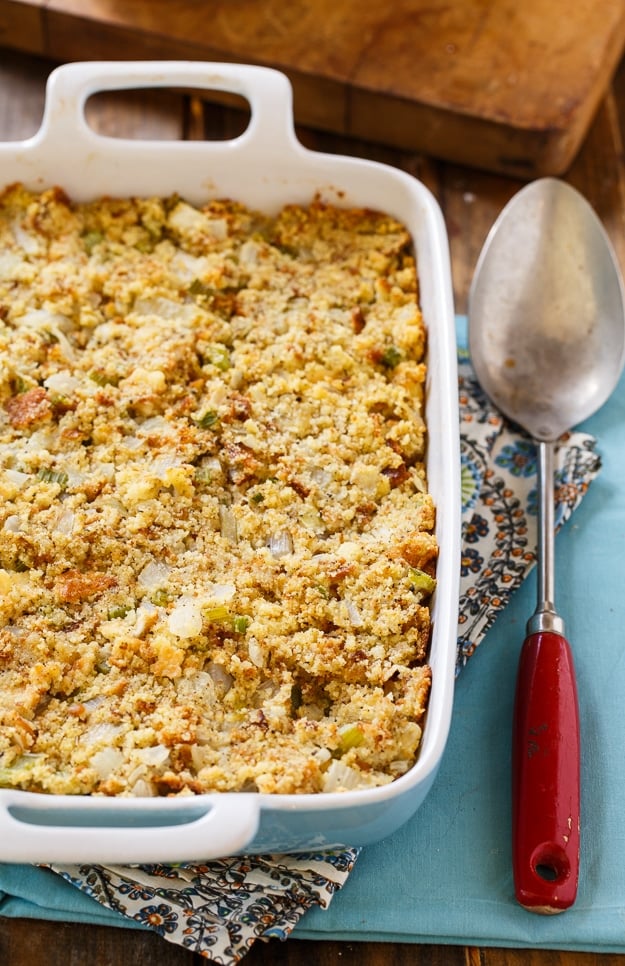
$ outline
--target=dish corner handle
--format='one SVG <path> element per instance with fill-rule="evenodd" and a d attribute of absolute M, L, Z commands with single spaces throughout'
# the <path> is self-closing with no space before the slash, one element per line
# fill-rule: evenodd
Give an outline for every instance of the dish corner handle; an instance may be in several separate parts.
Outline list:
<path fill-rule="evenodd" d="M 108 862 L 125 863 L 200 861 L 241 854 L 253 839 L 259 826 L 260 808 L 257 796 L 250 794 L 227 794 L 176 800 L 143 799 L 123 800 L 55 796 L 6 790 L 0 796 L 0 861 L 33 862 Z"/>
<path fill-rule="evenodd" d="M 146 88 L 167 88 L 211 90 L 238 94 L 249 102 L 251 111 L 250 125 L 235 141 L 255 144 L 256 149 L 266 146 L 274 152 L 282 147 L 292 149 L 299 145 L 294 129 L 292 85 L 286 75 L 275 69 L 246 64 L 184 61 L 95 61 L 63 64 L 52 71 L 48 78 L 43 119 L 37 138 L 47 142 L 58 140 L 66 145 L 68 133 L 75 138 L 99 141 L 103 138 L 90 128 L 85 119 L 85 105 L 89 97 L 101 91 Z"/>

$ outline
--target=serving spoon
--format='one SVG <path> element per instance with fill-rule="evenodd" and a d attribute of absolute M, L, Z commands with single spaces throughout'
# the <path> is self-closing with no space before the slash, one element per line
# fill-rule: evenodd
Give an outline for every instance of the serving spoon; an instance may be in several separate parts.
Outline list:
<path fill-rule="evenodd" d="M 604 228 L 590 205 L 576 190 L 557 178 L 543 178 L 526 185 L 504 208 L 490 232 L 477 263 L 469 297 L 469 343 L 472 365 L 483 389 L 502 412 L 528 432 L 538 445 L 538 498 L 537 607 L 528 622 L 518 667 L 513 721 L 512 778 L 513 868 L 516 900 L 530 911 L 547 914 L 564 911 L 574 903 L 578 887 L 580 830 L 580 739 L 578 701 L 574 664 L 563 621 L 554 605 L 554 446 L 560 436 L 600 408 L 614 389 L 622 370 L 625 350 L 625 319 L 621 274 Z"/>

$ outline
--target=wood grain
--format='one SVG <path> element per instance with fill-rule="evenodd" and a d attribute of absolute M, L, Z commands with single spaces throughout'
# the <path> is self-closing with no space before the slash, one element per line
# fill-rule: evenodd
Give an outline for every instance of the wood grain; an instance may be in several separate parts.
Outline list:
<path fill-rule="evenodd" d="M 594 0 L 526 0 L 522 5 L 515 0 L 465 0 L 461 5 L 442 0 L 396 0 L 391 4 L 365 4 L 360 0 L 237 0 L 213 0 L 209 7 L 192 0 L 27 0 L 0 0 L 0 40 L 17 49 L 43 53 L 61 60 L 174 58 L 251 62 L 283 69 L 293 81 L 297 118 L 302 124 L 521 177 L 564 172 L 575 156 L 616 67 L 625 42 L 625 0 L 602 0 L 600 17 Z"/>
<path fill-rule="evenodd" d="M 335 966 L 467 966 L 625 966 L 625 955 L 603 954 L 531 949 L 484 948 L 420 944 L 323 941 L 319 942 L 291 939 L 284 943 L 273 940 L 267 943 L 257 942 L 242 960 L 245 966 Z M 140 966 L 153 963 L 163 966 L 201 966 L 207 959 L 174 945 L 151 933 L 97 926 L 6 919 L 0 921 L 0 962 L 5 966 L 33 966 L 40 963 L 50 966 Z"/>
<path fill-rule="evenodd" d="M 48 966 L 85 966 L 145 966 L 151 962 L 162 966 L 199 966 L 207 960 L 150 933 L 103 927 L 20 920 L 3 920 L 0 932 L 0 962 L 5 966 L 32 966 L 36 963 L 44 963 Z M 244 957 L 245 966 L 302 966 L 314 963 L 318 966 L 400 966 L 490 966 L 495 961 L 484 963 L 468 961 L 463 947 L 406 944 L 342 943 L 331 941 L 317 942 L 292 939 L 284 943 L 274 940 L 267 943 L 257 942 Z M 623 966 L 607 961 L 600 966 Z M 77 957 L 70 957 L 70 950 L 78 950 Z M 505 966 L 518 966 L 511 960 Z M 546 966 L 560 966 L 556 961 Z"/>
<path fill-rule="evenodd" d="M 339 153 L 348 153 L 392 164 L 422 179 L 440 201 L 449 230 L 457 307 L 463 309 L 475 261 L 491 223 L 522 181 L 436 161 L 417 153 L 300 127 L 299 136 L 309 148 Z M 286 942 L 256 943 L 243 961 L 246 966 L 353 966 L 625 966 L 625 955 L 530 949 L 523 950 L 418 944 L 290 940 Z M 84 966 L 141 966 L 154 962 L 162 966 L 199 966 L 207 960 L 148 932 L 97 926 L 2 918 L 0 922 L 0 963 L 4 966 Z M 166 92 L 142 91 L 121 97 L 98 95 L 89 106 L 89 120 L 100 132 L 120 136 L 163 137 L 229 137 L 238 131 L 245 119 L 231 107 L 208 105 L 196 97 Z M 578 158 L 567 177 L 587 196 L 605 222 L 621 261 L 625 265 L 625 206 L 622 132 L 625 125 L 625 66 L 619 68 L 611 94 L 602 104 Z M 45 81 L 53 62 L 2 50 L 0 54 L 0 139 L 14 140 L 30 136 L 37 129 L 42 115 Z"/>
<path fill-rule="evenodd" d="M 44 15 L 43 8 L 46 0 L 29 0 L 25 3 L 20 0 L 1 0 L 0 5 L 0 47 L 5 45 L 29 53 L 41 53 L 45 50 L 44 21 Z"/>

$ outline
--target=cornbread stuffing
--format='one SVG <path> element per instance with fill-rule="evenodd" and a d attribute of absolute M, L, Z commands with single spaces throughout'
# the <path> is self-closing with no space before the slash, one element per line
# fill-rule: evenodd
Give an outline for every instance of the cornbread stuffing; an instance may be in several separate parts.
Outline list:
<path fill-rule="evenodd" d="M 424 330 L 409 234 L 386 214 L 324 205 L 289 206 L 272 218 L 225 200 L 197 208 L 178 197 L 72 203 L 59 188 L 36 194 L 14 184 L 0 195 L 0 785 L 50 793 L 144 796 L 230 791 L 318 793 L 381 785 L 404 773 L 416 759 L 430 684 L 427 656 L 437 547 L 433 530 L 435 513 L 424 470 Z"/>

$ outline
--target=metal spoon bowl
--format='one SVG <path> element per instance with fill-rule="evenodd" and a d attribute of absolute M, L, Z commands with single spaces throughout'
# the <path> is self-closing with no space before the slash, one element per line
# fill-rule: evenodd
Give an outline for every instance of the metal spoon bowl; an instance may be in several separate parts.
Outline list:
<path fill-rule="evenodd" d="M 478 261 L 470 294 L 470 349 L 473 365 L 481 385 L 502 412 L 525 428 L 535 439 L 553 441 L 596 411 L 609 397 L 621 373 L 625 349 L 622 288 L 619 270 L 604 228 L 588 202 L 567 183 L 550 177 L 531 183 L 512 198 L 492 228 Z"/>
<path fill-rule="evenodd" d="M 602 225 L 591 207 L 577 191 L 558 179 L 546 178 L 531 183 L 512 198 L 493 226 L 478 261 L 469 298 L 469 344 L 472 363 L 482 387 L 504 414 L 524 428 L 538 443 L 539 526 L 538 545 L 538 601 L 520 655 L 513 722 L 513 864 L 516 898 L 527 910 L 548 914 L 562 911 L 574 904 L 578 885 L 580 830 L 580 739 L 577 688 L 572 654 L 564 633 L 564 623 L 554 605 L 554 441 L 603 405 L 620 377 L 625 357 L 625 318 L 622 281 L 616 259 Z"/>

